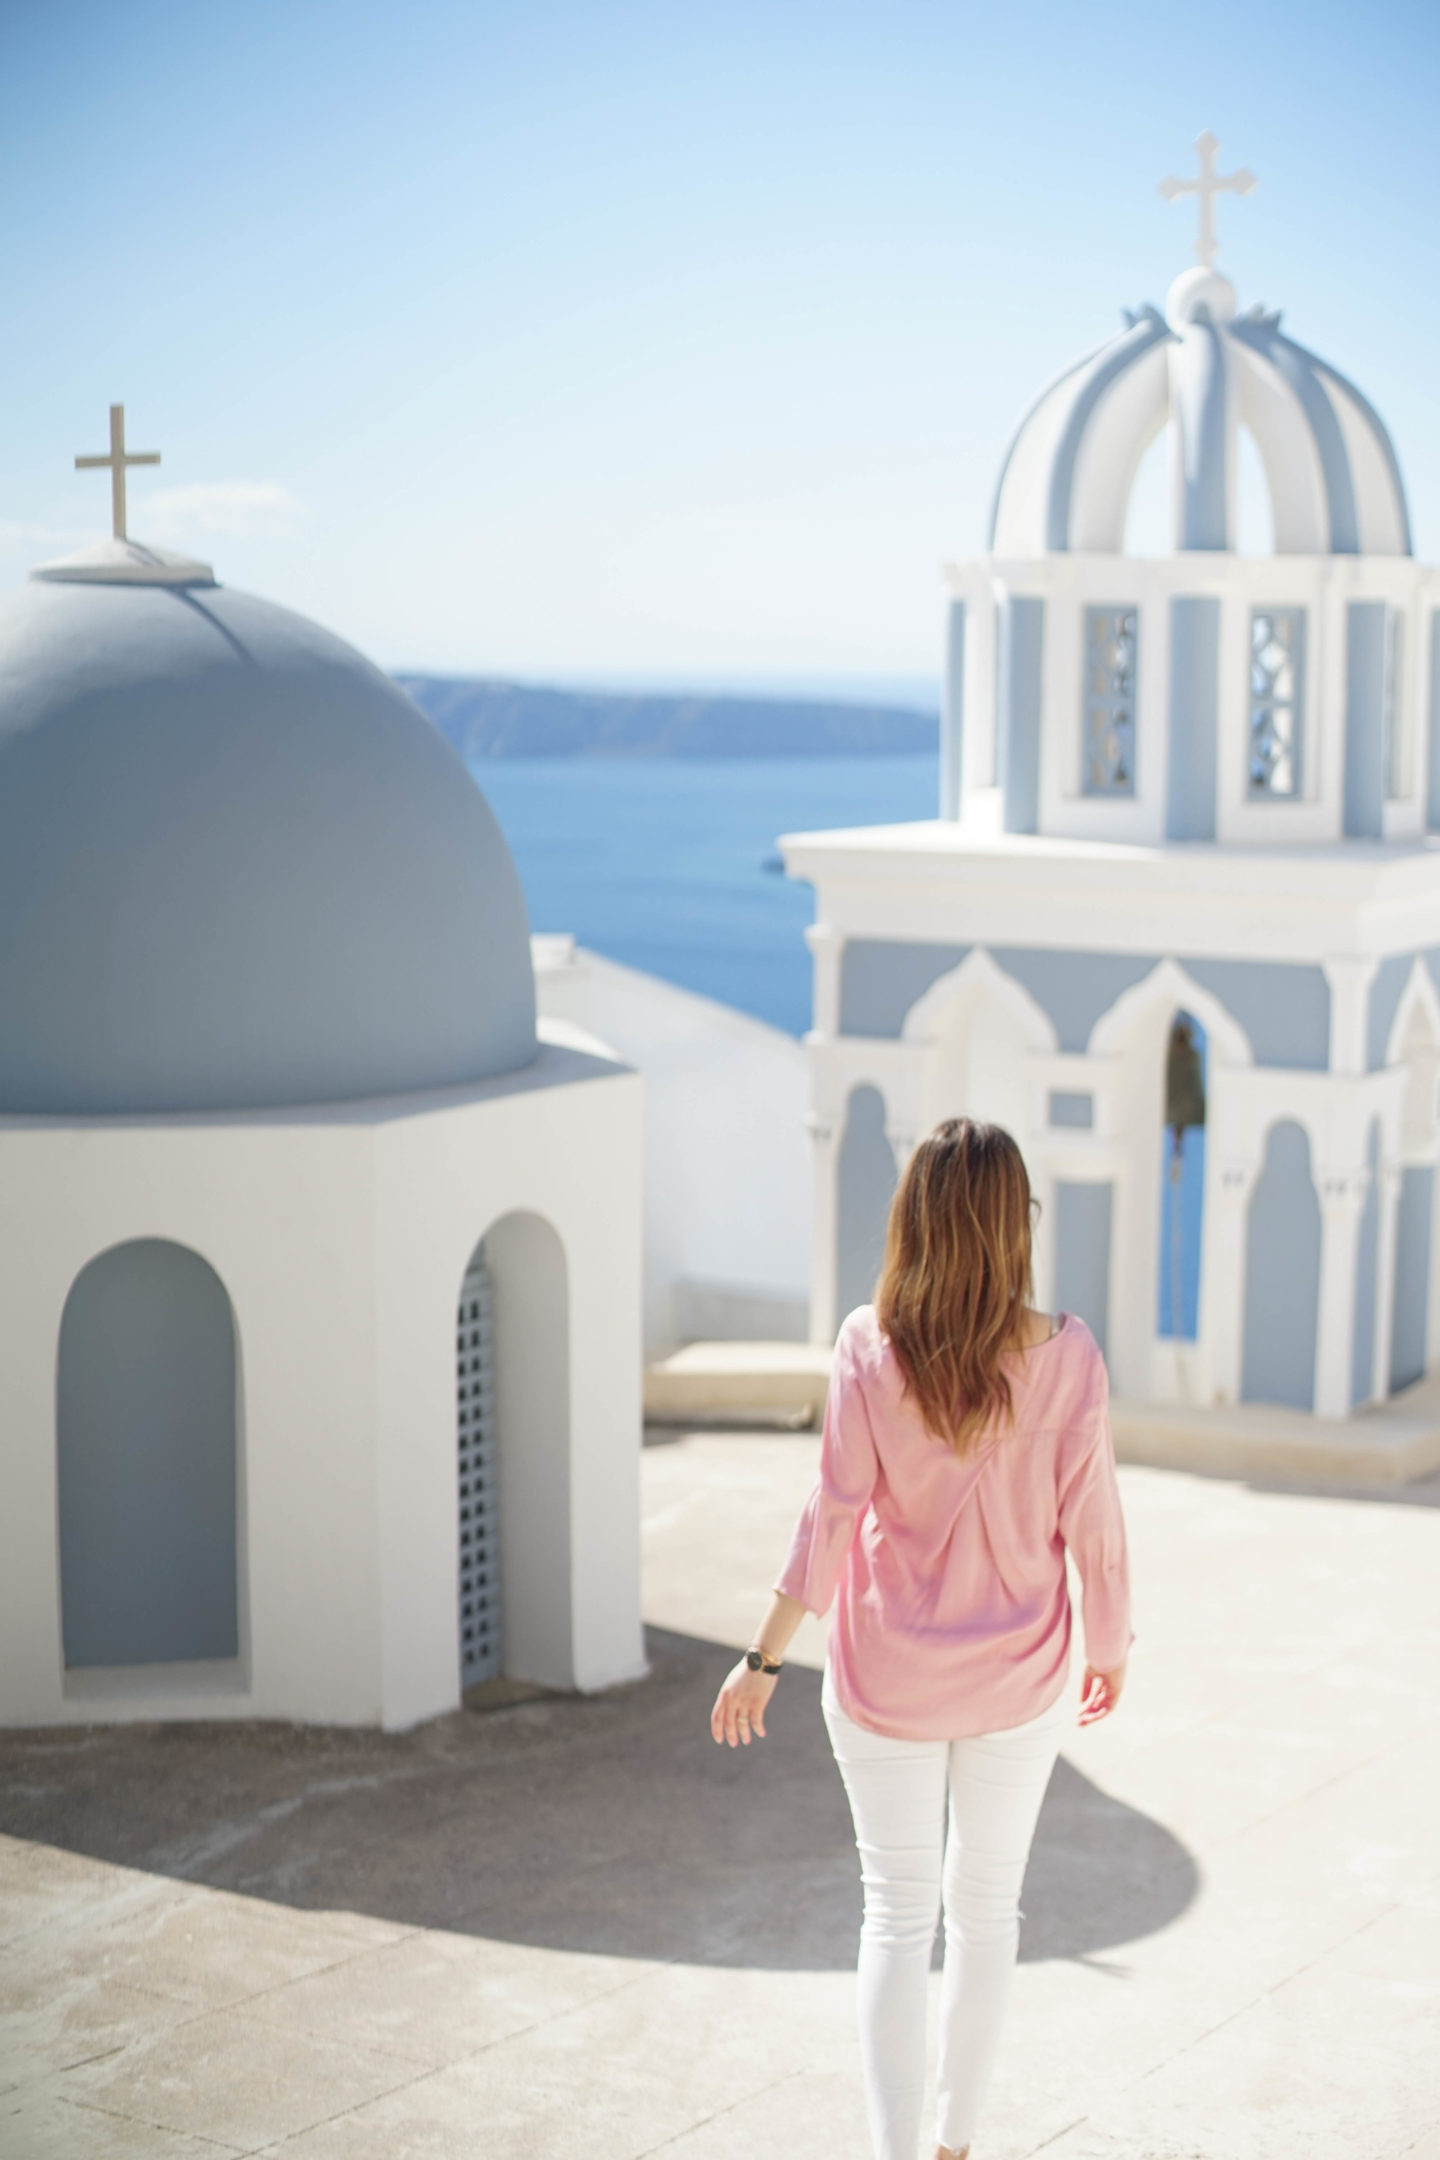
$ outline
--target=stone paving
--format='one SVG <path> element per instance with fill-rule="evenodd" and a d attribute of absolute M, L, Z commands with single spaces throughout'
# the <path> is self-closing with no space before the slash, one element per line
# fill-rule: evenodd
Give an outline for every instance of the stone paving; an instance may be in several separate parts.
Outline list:
<path fill-rule="evenodd" d="M 260 2151 L 294 2160 L 642 2160 L 867 2160 L 852 2024 L 858 1889 L 846 1813 L 818 1716 L 821 1629 L 807 1624 L 775 1702 L 770 1740 L 743 1755 L 714 1750 L 704 1724 L 715 1684 L 751 1627 L 814 1463 L 815 1439 L 699 1434 L 645 1452 L 650 1680 L 596 1699 L 549 1698 L 459 1714 L 403 1736 L 265 1727 L 86 1729 L 0 1736 L 0 2153 L 4 2160 L 186 2160 Z M 1037 1836 L 1013 2015 L 975 2160 L 1440 2159 L 1440 1480 L 1379 1497 L 1287 1493 L 1135 1466 L 1121 1471 L 1136 1561 L 1139 1645 L 1118 1717 L 1067 1740 Z"/>

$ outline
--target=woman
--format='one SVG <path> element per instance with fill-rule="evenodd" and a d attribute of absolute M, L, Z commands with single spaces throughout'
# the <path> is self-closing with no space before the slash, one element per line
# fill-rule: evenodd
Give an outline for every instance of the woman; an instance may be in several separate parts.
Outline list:
<path fill-rule="evenodd" d="M 1065 1552 L 1081 1572 L 1086 1657 L 1078 1722 L 1104 1718 L 1119 1700 L 1130 1641 L 1127 1555 L 1108 1424 L 1108 1387 L 1102 1356 L 1084 1323 L 1031 1310 L 1031 1190 L 1018 1146 L 1001 1128 L 961 1119 L 944 1122 L 913 1154 L 893 1202 L 876 1304 L 851 1313 L 837 1339 L 817 1482 L 753 1647 L 724 1682 L 712 1713 L 712 1735 L 734 1747 L 760 1737 L 783 1655 L 805 1610 L 823 1614 L 838 1591 L 821 1703 L 852 1811 L 865 1891 L 859 1967 L 860 2042 L 876 2160 L 915 2160 L 922 2108 L 927 1974 L 942 1900 L 946 1933 L 940 2027 L 938 2160 L 965 2160 L 998 2043 L 1018 1944 L 1018 1898 L 1035 1825 L 1063 1731 L 1071 1627 Z"/>

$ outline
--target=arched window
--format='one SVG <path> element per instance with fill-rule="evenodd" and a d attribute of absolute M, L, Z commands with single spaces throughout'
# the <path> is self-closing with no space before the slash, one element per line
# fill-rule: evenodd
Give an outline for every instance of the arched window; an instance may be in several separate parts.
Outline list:
<path fill-rule="evenodd" d="M 886 1131 L 884 1100 L 878 1089 L 869 1084 L 856 1087 L 850 1095 L 838 1162 L 836 1312 L 839 1321 L 857 1306 L 870 1302 L 883 1256 L 888 1214 L 897 1179 L 895 1159 Z"/>
<path fill-rule="evenodd" d="M 1396 1221 L 1393 1279 L 1393 1317 L 1389 1385 L 1392 1393 L 1421 1379 L 1427 1367 L 1434 1199 L 1437 1087 L 1440 1083 L 1440 1042 L 1426 1002 L 1416 998 L 1400 1039 L 1399 1054 L 1405 1073 L 1400 1125 L 1401 1176 Z"/>
<path fill-rule="evenodd" d="M 1413 763 L 1411 733 L 1408 727 L 1405 688 L 1405 619 L 1402 610 L 1392 605 L 1386 608 L 1382 718 L 1384 742 L 1385 792 L 1388 799 L 1407 800 L 1413 792 Z"/>
<path fill-rule="evenodd" d="M 66 1667 L 111 1667 L 238 1657 L 237 1387 L 236 1333 L 230 1299 L 214 1270 L 195 1252 L 166 1240 L 142 1239 L 115 1247 L 93 1260 L 77 1278 L 66 1301 L 59 1337 L 57 1404 L 59 1531 L 63 1645 Z"/>
<path fill-rule="evenodd" d="M 1376 1310 L 1379 1245 L 1380 1182 L 1380 1127 L 1378 1119 L 1372 1120 L 1367 1137 L 1367 1164 L 1369 1178 L 1357 1232 L 1352 1345 L 1351 1405 L 1358 1407 L 1371 1400 L 1375 1393 L 1374 1378 L 1377 1315 Z"/>
<path fill-rule="evenodd" d="M 1292 606 L 1253 607 L 1250 616 L 1249 700 L 1247 768 L 1247 793 L 1251 800 L 1299 800 L 1304 788 L 1304 734 L 1305 609 Z"/>
<path fill-rule="evenodd" d="M 1242 1399 L 1278 1403 L 1313 1410 L 1318 1321 L 1321 1227 L 1319 1202 L 1311 1176 L 1309 1140 L 1300 1124 L 1285 1119 L 1269 1132 L 1263 1170 L 1251 1197 L 1246 1238 L 1245 1311 Z"/>
<path fill-rule="evenodd" d="M 1081 792 L 1087 796 L 1133 797 L 1135 793 L 1138 608 L 1132 605 L 1089 606 L 1084 610 L 1083 645 Z"/>
<path fill-rule="evenodd" d="M 1072 1313 L 1089 1327 L 1103 1354 L 1109 1353 L 1110 1285 L 1114 1188 L 1112 1180 L 1081 1182 L 1057 1180 L 1054 1189 L 1054 1302 L 1057 1312 Z"/>

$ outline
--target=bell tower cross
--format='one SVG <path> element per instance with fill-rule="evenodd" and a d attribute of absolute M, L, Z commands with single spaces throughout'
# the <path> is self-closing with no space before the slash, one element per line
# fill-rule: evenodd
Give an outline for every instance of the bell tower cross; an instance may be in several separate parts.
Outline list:
<path fill-rule="evenodd" d="M 1219 146 L 1217 138 L 1207 130 L 1200 134 L 1195 143 L 1200 169 L 1198 177 L 1189 179 L 1168 176 L 1159 183 L 1159 193 L 1170 202 L 1184 195 L 1196 195 L 1199 200 L 1199 225 L 1195 248 L 1198 262 L 1206 268 L 1212 268 L 1219 245 L 1214 224 L 1214 200 L 1219 193 L 1249 194 L 1257 184 L 1256 177 L 1243 167 L 1225 176 L 1215 171 L 1215 156 Z"/>

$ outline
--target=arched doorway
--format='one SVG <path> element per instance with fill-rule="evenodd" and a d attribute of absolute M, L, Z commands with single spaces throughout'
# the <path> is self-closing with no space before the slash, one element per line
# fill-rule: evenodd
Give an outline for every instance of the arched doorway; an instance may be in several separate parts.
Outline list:
<path fill-rule="evenodd" d="M 111 1667 L 238 1657 L 237 1337 L 230 1299 L 217 1273 L 196 1253 L 171 1241 L 144 1238 L 98 1255 L 75 1279 L 63 1310 L 58 1349 L 57 1456 L 62 1635 L 66 1668 Z"/>
<path fill-rule="evenodd" d="M 547 1221 L 529 1212 L 515 1212 L 494 1222 L 473 1252 L 461 1284 L 456 1335 L 458 1574 L 461 1689 L 499 1675 L 559 1687 L 573 1685 L 569 1322 L 567 1265 L 561 1240 Z"/>
<path fill-rule="evenodd" d="M 1198 1338 L 1204 1197 L 1208 1043 L 1204 1028 L 1194 1015 L 1182 1007 L 1171 1021 L 1165 1048 L 1165 1087 L 1159 1244 L 1157 1334 L 1178 1343 L 1194 1343 Z"/>
<path fill-rule="evenodd" d="M 857 1086 L 850 1095 L 838 1163 L 836 1290 L 836 1322 L 858 1306 L 870 1302 L 883 1256 L 889 1210 L 898 1177 L 894 1155 L 886 1130 L 884 1097 L 873 1085 Z"/>
<path fill-rule="evenodd" d="M 1311 1174 L 1309 1140 L 1303 1127 L 1289 1119 L 1273 1125 L 1268 1136 L 1263 1168 L 1251 1198 L 1246 1235 L 1242 1400 L 1283 1404 L 1308 1411 L 1313 1410 L 1318 1323 L 1321 1235 L 1320 1205 Z"/>

